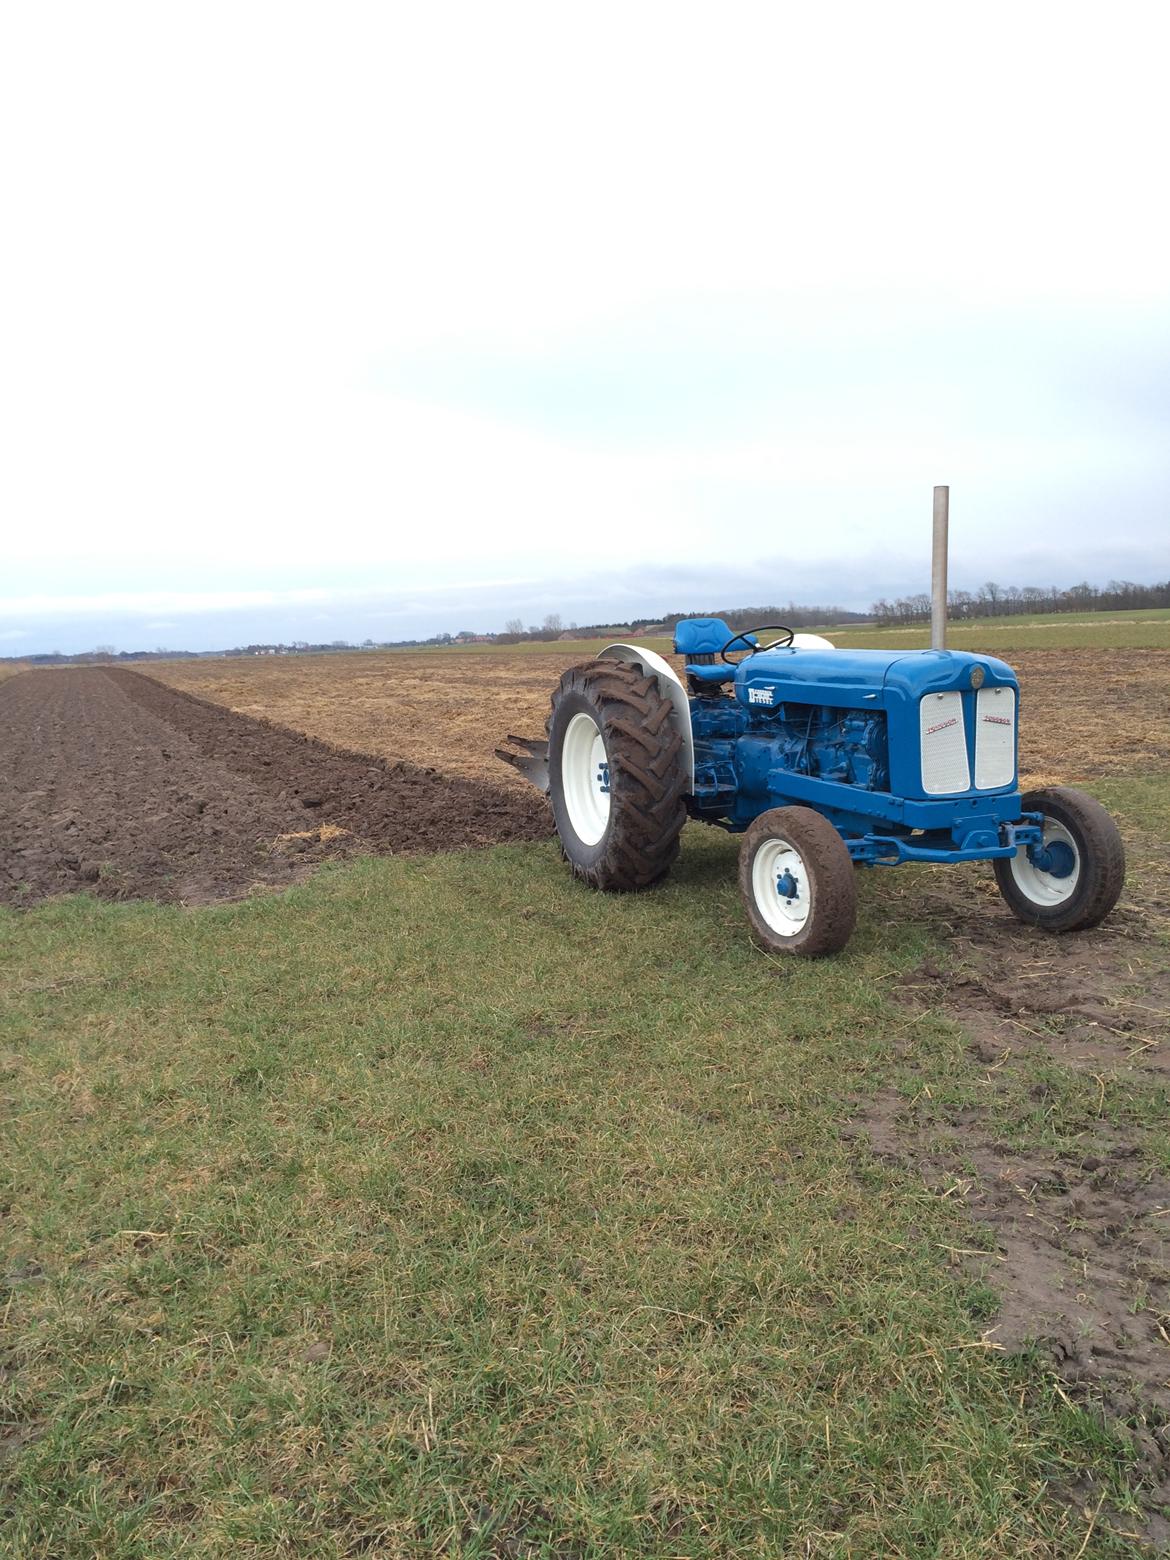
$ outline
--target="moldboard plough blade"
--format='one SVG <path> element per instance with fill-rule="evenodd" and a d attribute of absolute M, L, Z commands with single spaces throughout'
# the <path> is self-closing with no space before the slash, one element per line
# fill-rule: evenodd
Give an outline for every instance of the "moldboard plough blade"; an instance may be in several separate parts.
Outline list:
<path fill-rule="evenodd" d="M 508 751 L 505 747 L 496 747 L 495 756 L 514 767 L 528 780 L 544 793 L 549 790 L 548 743 L 546 739 L 532 739 L 510 734 L 506 738 L 506 742 L 524 750 L 520 753 Z"/>

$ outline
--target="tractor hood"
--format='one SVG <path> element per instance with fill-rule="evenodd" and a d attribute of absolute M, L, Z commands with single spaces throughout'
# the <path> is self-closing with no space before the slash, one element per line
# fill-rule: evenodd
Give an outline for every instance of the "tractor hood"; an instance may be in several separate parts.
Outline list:
<path fill-rule="evenodd" d="M 1019 687 L 1011 667 L 994 657 L 953 651 L 797 650 L 786 648 L 754 655 L 740 665 L 735 676 L 735 698 L 765 730 L 772 719 L 789 720 L 794 706 L 864 716 L 883 725 L 887 743 L 889 791 L 907 800 L 1012 790 L 1016 782 L 1016 720 Z"/>
<path fill-rule="evenodd" d="M 994 657 L 947 650 L 900 651 L 831 649 L 824 650 L 784 648 L 759 653 L 742 662 L 735 674 L 735 694 L 740 703 L 756 709 L 790 701 L 859 708 L 888 707 L 891 702 L 916 701 L 928 693 L 968 689 L 979 685 L 1016 687 L 1016 677 L 1009 665 Z"/>

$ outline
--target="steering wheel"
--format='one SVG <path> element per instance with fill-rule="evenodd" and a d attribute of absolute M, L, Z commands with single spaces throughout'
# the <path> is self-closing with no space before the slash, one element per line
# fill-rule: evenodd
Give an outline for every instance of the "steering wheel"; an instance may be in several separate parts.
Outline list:
<path fill-rule="evenodd" d="M 764 651 L 790 646 L 795 638 L 794 632 L 789 626 L 778 624 L 770 624 L 743 631 L 733 636 L 724 645 L 719 653 L 721 658 L 726 664 L 734 666 L 743 663 L 729 659 L 728 651 L 738 642 L 743 641 L 746 658 Z M 751 645 L 747 643 L 747 635 L 754 633 L 760 633 L 777 630 L 784 636 L 773 641 L 766 645 Z"/>

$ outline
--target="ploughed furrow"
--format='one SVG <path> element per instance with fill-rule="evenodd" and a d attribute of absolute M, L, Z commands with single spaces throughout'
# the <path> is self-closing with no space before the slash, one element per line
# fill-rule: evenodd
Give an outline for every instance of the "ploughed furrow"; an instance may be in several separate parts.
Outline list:
<path fill-rule="evenodd" d="M 29 672 L 0 683 L 0 818 L 0 903 L 17 906 L 80 889 L 111 898 L 146 898 L 193 903 L 237 897 L 255 886 L 289 883 L 322 859 L 359 852 L 421 853 L 540 838 L 552 833 L 548 810 L 536 793 L 519 793 L 331 747 L 295 733 L 199 700 L 124 668 L 72 668 Z"/>

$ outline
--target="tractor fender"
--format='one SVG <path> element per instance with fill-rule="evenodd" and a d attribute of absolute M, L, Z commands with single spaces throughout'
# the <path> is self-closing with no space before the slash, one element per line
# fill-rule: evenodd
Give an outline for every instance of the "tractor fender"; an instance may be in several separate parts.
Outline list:
<path fill-rule="evenodd" d="M 694 750 L 689 699 L 686 689 L 677 674 L 662 656 L 651 650 L 631 644 L 616 643 L 608 646 L 600 652 L 598 659 L 612 659 L 630 663 L 640 667 L 645 674 L 656 676 L 661 693 L 670 701 L 672 708 L 672 721 L 682 738 L 688 791 L 694 792 Z"/>

